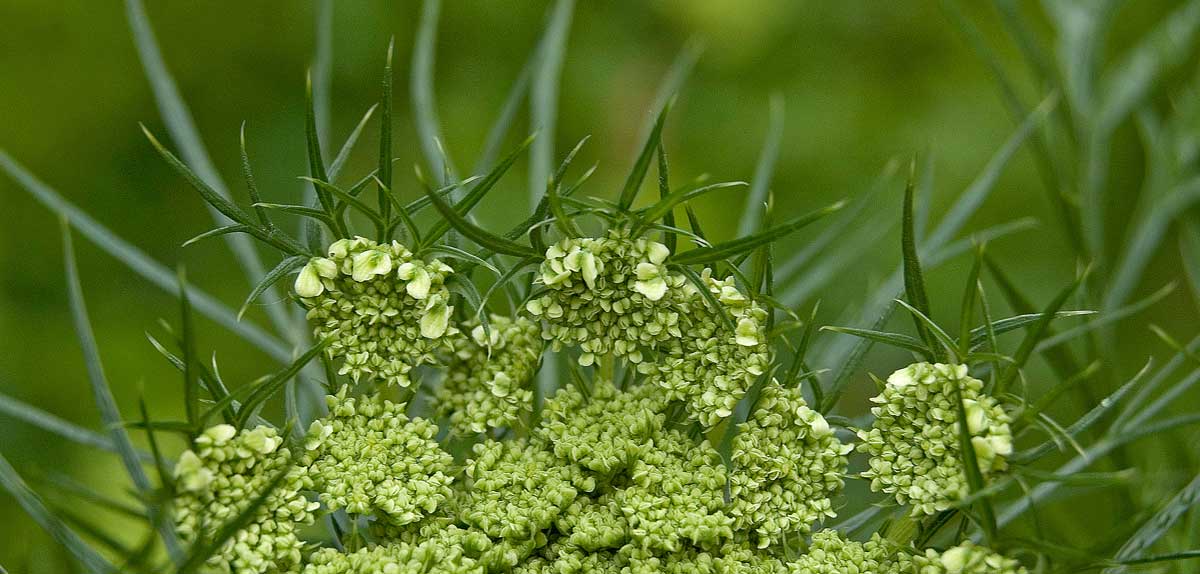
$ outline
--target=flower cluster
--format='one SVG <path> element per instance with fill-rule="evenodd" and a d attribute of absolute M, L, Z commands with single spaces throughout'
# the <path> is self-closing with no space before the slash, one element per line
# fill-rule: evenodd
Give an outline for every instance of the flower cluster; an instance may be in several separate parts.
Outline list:
<path fill-rule="evenodd" d="M 474 445 L 474 459 L 468 462 L 465 472 L 468 490 L 461 503 L 459 518 L 464 523 L 508 544 L 506 555 L 502 561 L 511 567 L 535 549 L 546 543 L 545 533 L 562 511 L 573 502 L 578 492 L 573 482 L 579 479 L 579 469 L 559 464 L 556 458 L 539 444 L 527 440 L 489 441 Z"/>
<path fill-rule="evenodd" d="M 599 355 L 611 354 L 627 359 L 667 391 L 669 400 L 687 400 L 691 415 L 706 426 L 714 426 L 730 414 L 755 380 L 766 371 L 769 361 L 769 347 L 765 328 L 768 313 L 738 289 L 734 279 L 716 280 L 706 268 L 701 275 L 702 286 L 710 293 L 702 293 L 681 274 L 670 272 L 664 263 L 670 252 L 664 245 L 643 239 L 630 240 L 619 231 L 611 231 L 606 238 L 567 238 L 548 248 L 538 279 L 546 288 L 545 292 L 527 303 L 526 311 L 544 320 L 543 336 L 556 348 L 567 345 L 581 349 L 580 364 L 591 365 Z"/>
<path fill-rule="evenodd" d="M 726 482 L 725 469 L 716 450 L 706 441 L 696 442 L 676 431 L 663 431 L 655 440 L 651 448 L 628 469 L 629 485 L 615 492 L 616 501 L 628 521 L 631 544 L 645 550 L 657 553 L 670 553 L 682 550 L 686 541 L 704 547 L 716 547 L 733 537 L 733 519 L 725 511 L 724 490 Z"/>
<path fill-rule="evenodd" d="M 876 534 L 866 543 L 847 540 L 834 530 L 824 530 L 814 534 L 807 553 L 788 566 L 791 574 L 843 574 L 850 573 L 873 574 L 908 574 L 912 572 L 911 560 L 907 554 L 888 547 L 888 543 Z"/>
<path fill-rule="evenodd" d="M 477 321 L 462 326 L 460 335 L 453 338 L 454 353 L 447 365 L 444 382 L 436 395 L 439 414 L 448 417 L 451 430 L 461 435 L 482 433 L 490 429 L 512 426 L 523 412 L 531 410 L 532 394 L 531 384 L 537 369 L 543 348 L 538 325 L 525 317 L 510 318 L 491 314 L 487 329 Z"/>
<path fill-rule="evenodd" d="M 669 273 L 664 263 L 670 253 L 665 245 L 641 238 L 632 239 L 614 229 L 606 238 L 568 238 L 548 247 L 537 281 L 545 286 L 545 293 L 527 302 L 526 311 L 545 320 L 543 335 L 557 349 L 564 345 L 581 348 L 579 363 L 589 365 L 599 356 L 612 354 L 639 364 L 644 358 L 644 352 L 656 348 L 660 343 L 682 336 L 678 323 L 680 318 L 672 303 L 687 282 L 682 275 Z"/>
<path fill-rule="evenodd" d="M 321 549 L 308 558 L 305 574 L 388 572 L 575 574 L 687 574 L 1017 574 L 1017 562 L 968 544 L 939 553 L 894 545 L 877 537 L 858 543 L 827 529 L 809 537 L 815 525 L 834 515 L 834 498 L 842 491 L 850 451 L 822 415 L 808 406 L 799 389 L 771 380 L 762 385 L 745 420 L 733 425 L 731 415 L 769 369 L 768 313 L 730 277 L 722 280 L 705 268 L 694 283 L 666 267 L 667 247 L 617 230 L 602 238 L 568 238 L 548 248 L 537 280 L 544 288 L 523 306 L 531 317 L 490 315 L 488 321 L 452 319 L 447 265 L 419 260 L 399 244 L 381 245 L 362 238 L 335 242 L 328 258 L 313 258 L 302 271 L 295 287 L 320 337 L 329 337 L 332 355 L 343 359 L 342 374 L 369 379 L 365 396 L 353 396 L 348 385 L 327 400 L 330 414 L 312 425 L 306 440 L 301 476 L 265 508 L 260 530 L 291 535 L 284 543 L 269 541 L 255 563 L 246 548 L 231 546 L 219 559 L 264 571 L 302 566 L 294 525 L 311 520 L 315 505 L 299 493 L 311 490 L 327 511 L 345 510 L 356 526 L 366 525 L 365 548 L 344 552 Z M 1004 470 L 1012 447 L 1007 413 L 962 366 L 919 364 L 895 372 L 875 401 L 873 426 L 856 432 L 870 465 L 861 475 L 919 516 L 948 508 L 967 493 L 959 425 L 971 434 L 972 450 L 985 476 Z M 438 443 L 439 430 L 431 421 L 406 416 L 405 407 L 371 394 L 379 381 L 409 386 L 409 372 L 418 365 L 442 365 L 445 373 L 432 406 L 455 441 L 476 442 L 461 468 Z M 627 378 L 618 389 L 611 381 L 576 375 L 533 413 L 533 384 L 546 340 L 552 348 L 576 347 L 583 367 L 609 357 L 624 358 Z M 192 455 L 181 463 L 181 482 L 200 493 L 219 475 L 243 475 Z M 265 457 L 258 467 L 271 469 L 281 442 L 247 434 L 235 451 Z"/>
<path fill-rule="evenodd" d="M 672 399 L 686 400 L 693 416 L 706 426 L 713 426 L 729 416 L 755 380 L 767 370 L 769 365 L 769 348 L 765 330 L 767 313 L 738 289 L 732 277 L 722 280 L 712 279 L 710 269 L 705 269 L 700 278 L 717 304 L 715 309 L 693 284 L 686 285 L 677 307 L 681 318 L 681 329 L 687 336 L 674 338 L 661 345 L 659 362 L 644 369 L 655 383 L 667 390 Z"/>
<path fill-rule="evenodd" d="M 733 512 L 738 529 L 754 532 L 759 548 L 780 542 L 782 537 L 796 532 L 807 533 L 814 522 L 835 516 L 831 500 L 843 487 L 843 473 L 847 463 L 846 455 L 854 448 L 840 442 L 822 415 L 808 407 L 798 388 L 785 388 L 772 380 L 762 390 L 750 419 L 740 425 L 732 444 L 733 471 L 730 476 Z"/>
<path fill-rule="evenodd" d="M 1027 570 L 1016 560 L 1002 555 L 968 541 L 942 552 L 927 548 L 924 555 L 913 556 L 914 574 L 1027 574 Z"/>
<path fill-rule="evenodd" d="M 439 260 L 421 261 L 400 243 L 380 244 L 366 238 L 341 239 L 330 246 L 327 257 L 314 258 L 302 268 L 295 282 L 295 291 L 308 311 L 307 316 L 317 338 L 328 341 L 327 351 L 331 358 L 344 360 L 338 374 L 351 376 L 355 381 L 364 378 L 405 386 L 410 384 L 409 373 L 414 366 L 435 362 L 436 352 L 444 347 L 446 336 L 456 332 L 451 323 L 450 293 L 444 284 L 452 269 Z"/>
<path fill-rule="evenodd" d="M 178 492 L 174 501 L 177 530 L 184 540 L 190 542 L 209 536 L 223 525 L 241 514 L 266 492 L 266 502 L 255 511 L 253 519 L 221 547 L 208 561 L 208 566 L 221 572 L 273 573 L 294 571 L 300 564 L 303 545 L 295 530 L 300 526 L 312 523 L 319 504 L 308 499 L 302 491 L 312 490 L 313 484 L 303 464 L 304 457 L 294 460 L 288 448 L 283 447 L 283 440 L 273 428 L 263 426 L 239 432 L 232 425 L 222 424 L 207 429 L 195 439 L 193 448 L 180 456 L 175 468 Z M 273 490 L 267 490 L 280 480 Z"/>
<path fill-rule="evenodd" d="M 375 574 L 379 573 L 398 574 L 482 574 L 484 570 L 475 558 L 465 555 L 462 549 L 453 545 L 441 544 L 436 540 L 430 540 L 420 544 L 395 543 L 364 548 L 352 553 L 341 553 L 333 549 L 321 549 L 314 553 L 302 574 Z"/>
<path fill-rule="evenodd" d="M 652 386 L 642 385 L 628 392 L 620 391 L 606 381 L 597 381 L 592 387 L 590 396 L 580 389 L 573 386 L 560 389 L 554 397 L 546 403 L 538 435 L 547 441 L 557 456 L 604 476 L 610 476 L 617 471 L 625 469 L 635 460 L 639 459 L 652 444 L 651 440 L 661 429 L 665 421 L 663 397 Z"/>
<path fill-rule="evenodd" d="M 983 382 L 968 376 L 966 365 L 918 363 L 897 371 L 890 376 L 882 393 L 871 400 L 879 405 L 871 409 L 876 418 L 871 428 L 858 431 L 859 449 L 870 456 L 869 467 L 861 476 L 871 480 L 871 490 L 892 494 L 900 505 L 911 504 L 913 514 L 932 514 L 946 509 L 969 492 L 964 461 L 959 444 L 959 410 L 964 410 L 974 452 L 981 472 L 986 476 L 1006 468 L 1006 456 L 1012 452 L 1012 436 L 1009 426 L 1009 416 L 993 398 L 982 393 Z"/>
<path fill-rule="evenodd" d="M 322 444 L 321 454 L 311 463 L 310 472 L 321 500 L 330 510 L 344 509 L 352 515 L 374 515 L 381 521 L 398 526 L 411 524 L 433 513 L 452 496 L 451 488 L 453 456 L 443 451 L 434 438 L 438 429 L 430 422 L 419 418 L 411 419 L 404 414 L 404 406 L 372 396 L 357 398 L 347 396 L 348 389 L 344 386 L 337 395 L 328 397 L 329 417 L 312 423 L 309 444 Z"/>

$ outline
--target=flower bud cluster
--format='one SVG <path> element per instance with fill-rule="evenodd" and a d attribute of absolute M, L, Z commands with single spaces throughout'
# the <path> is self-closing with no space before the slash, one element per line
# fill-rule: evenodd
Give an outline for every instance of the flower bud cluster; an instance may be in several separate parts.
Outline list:
<path fill-rule="evenodd" d="M 769 347 L 766 332 L 767 313 L 737 288 L 733 276 L 723 280 L 712 279 L 710 269 L 704 269 L 701 279 L 719 306 L 714 310 L 693 284 L 686 284 L 680 306 L 681 330 L 687 335 L 673 338 L 660 346 L 660 360 L 644 369 L 655 383 L 667 390 L 669 398 L 687 400 L 690 413 L 706 427 L 714 426 L 731 414 L 754 381 L 769 368 Z"/>
<path fill-rule="evenodd" d="M 468 525 L 479 529 L 492 538 L 513 542 L 539 541 L 531 550 L 544 544 L 544 534 L 561 512 L 573 502 L 578 492 L 572 482 L 580 472 L 579 468 L 560 464 L 556 458 L 540 444 L 523 439 L 506 441 L 488 441 L 474 445 L 474 458 L 467 463 L 465 472 L 468 490 L 461 503 L 459 519 Z"/>
<path fill-rule="evenodd" d="M 724 489 L 726 482 L 725 468 L 716 450 L 706 441 L 697 442 L 677 431 L 664 430 L 655 438 L 651 446 L 628 469 L 629 485 L 615 492 L 615 500 L 628 521 L 632 545 L 654 552 L 673 552 L 683 549 L 686 542 L 705 547 L 716 547 L 733 536 L 733 519 L 725 511 Z"/>
<path fill-rule="evenodd" d="M 312 555 L 302 574 L 485 574 L 485 570 L 477 560 L 466 555 L 461 547 L 451 544 L 443 544 L 436 540 L 429 540 L 419 544 L 398 543 L 372 546 L 350 553 L 343 553 L 328 548 L 319 550 Z"/>
<path fill-rule="evenodd" d="M 352 515 L 374 515 L 381 521 L 400 526 L 414 523 L 437 510 L 452 497 L 453 457 L 444 451 L 434 439 L 438 429 L 433 423 L 420 418 L 410 419 L 405 415 L 405 405 L 393 403 L 374 396 L 355 398 L 347 396 L 347 386 L 336 395 L 327 397 L 330 416 L 313 423 L 310 433 L 310 444 L 322 443 L 322 452 L 312 463 L 310 471 L 321 500 L 331 510 L 344 509 Z"/>
<path fill-rule="evenodd" d="M 556 542 L 545 546 L 539 554 L 532 556 L 513 570 L 513 574 L 621 574 L 624 565 L 612 551 L 590 552 L 568 543 Z"/>
<path fill-rule="evenodd" d="M 932 549 L 927 549 L 923 555 L 914 556 L 912 561 L 915 567 L 912 571 L 916 574 L 1027 574 L 1027 570 L 1017 561 L 968 541 L 939 553 Z"/>
<path fill-rule="evenodd" d="M 237 517 L 259 499 L 283 472 L 282 481 L 267 497 L 248 524 L 233 535 L 206 563 L 220 572 L 274 573 L 295 571 L 299 567 L 303 545 L 296 532 L 299 526 L 312 523 L 319 504 L 306 498 L 302 491 L 311 490 L 313 485 L 304 465 L 303 456 L 296 462 L 275 429 L 263 426 L 239 432 L 232 425 L 220 424 L 208 429 L 195 439 L 193 448 L 183 453 L 176 464 L 175 473 L 178 490 L 174 503 L 177 532 L 186 543 L 210 538 L 226 523 Z"/>
<path fill-rule="evenodd" d="M 544 320 L 543 336 L 557 349 L 565 345 L 581 348 L 580 365 L 590 365 L 600 356 L 612 354 L 639 364 L 644 358 L 643 352 L 654 348 L 663 341 L 682 336 L 678 323 L 680 318 L 672 303 L 687 281 L 682 275 L 669 273 L 664 262 L 670 253 L 665 245 L 642 238 L 632 239 L 620 231 L 614 230 L 605 238 L 567 238 L 547 248 L 537 282 L 545 286 L 545 293 L 525 304 L 528 312 Z"/>
<path fill-rule="evenodd" d="M 608 549 L 620 549 L 629 539 L 629 525 L 613 493 L 606 493 L 598 497 L 580 496 L 555 520 L 555 527 L 559 532 L 564 533 L 566 542 L 574 549 L 592 552 Z"/>
<path fill-rule="evenodd" d="M 477 321 L 461 326 L 462 334 L 452 338 L 454 349 L 452 358 L 448 363 L 444 381 L 436 396 L 439 414 L 448 417 L 451 431 L 461 435 L 483 433 L 490 429 L 510 426 L 519 419 L 521 413 L 531 410 L 533 381 L 543 348 L 538 325 L 526 317 L 512 318 L 491 314 L 487 330 Z"/>
<path fill-rule="evenodd" d="M 848 455 L 854 447 L 840 442 L 822 415 L 808 407 L 798 388 L 784 388 L 775 380 L 763 387 L 750 419 L 740 425 L 732 443 L 732 472 L 730 476 L 732 507 L 737 529 L 752 532 L 760 549 L 780 542 L 782 537 L 797 532 L 808 534 L 813 523 L 835 515 L 831 499 L 842 490 Z"/>
<path fill-rule="evenodd" d="M 446 336 L 456 332 L 451 323 L 450 293 L 444 284 L 452 269 L 439 260 L 421 261 L 400 243 L 380 244 L 364 237 L 335 241 L 328 250 L 328 257 L 315 257 L 301 269 L 295 283 L 295 291 L 308 311 L 307 316 L 317 338 L 330 340 L 327 350 L 331 358 L 344 360 L 339 375 L 350 375 L 356 382 L 362 378 L 406 386 L 410 384 L 409 373 L 414 366 L 435 362 L 436 352 L 444 347 Z"/>
<path fill-rule="evenodd" d="M 959 444 L 960 395 L 973 448 L 981 473 L 986 476 L 1007 468 L 1005 457 L 1012 453 L 1012 437 L 1008 415 L 995 399 L 982 393 L 982 382 L 969 376 L 965 365 L 918 363 L 897 371 L 890 376 L 882 393 L 871 400 L 879 406 L 871 408 L 875 418 L 872 428 L 858 431 L 859 450 L 870 454 L 869 467 L 861 476 L 871 480 L 871 490 L 893 494 L 900 505 L 912 504 L 912 514 L 933 514 L 946 509 L 969 493 L 964 461 Z"/>
<path fill-rule="evenodd" d="M 665 400 L 654 386 L 641 385 L 628 392 L 620 391 L 606 381 L 597 381 L 591 385 L 591 397 L 575 386 L 562 387 L 544 406 L 541 426 L 535 432 L 549 443 L 556 456 L 607 477 L 626 468 L 643 455 L 665 422 Z"/>
<path fill-rule="evenodd" d="M 893 552 L 889 550 L 888 543 L 875 533 L 871 540 L 865 543 L 845 539 L 835 530 L 823 530 L 814 534 L 807 553 L 788 565 L 789 574 L 912 574 L 911 561 L 907 555 L 899 551 Z"/>

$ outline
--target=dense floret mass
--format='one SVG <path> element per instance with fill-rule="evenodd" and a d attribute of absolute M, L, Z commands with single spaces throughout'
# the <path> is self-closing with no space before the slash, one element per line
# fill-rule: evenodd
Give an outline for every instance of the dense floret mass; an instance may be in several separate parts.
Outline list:
<path fill-rule="evenodd" d="M 474 445 L 474 459 L 468 462 L 465 471 L 468 482 L 468 489 L 461 506 L 459 517 L 463 522 L 486 533 L 489 537 L 519 544 L 528 543 L 530 550 L 545 544 L 544 532 L 574 500 L 578 492 L 574 483 L 580 470 L 562 464 L 538 443 L 525 440 L 489 441 Z"/>
<path fill-rule="evenodd" d="M 313 554 L 302 574 L 484 574 L 485 570 L 476 559 L 466 556 L 461 548 L 454 545 L 440 544 L 435 539 L 419 544 L 395 543 L 364 548 L 352 553 L 341 553 L 334 549 L 321 549 Z"/>
<path fill-rule="evenodd" d="M 824 416 L 808 407 L 798 388 L 784 388 L 775 380 L 764 386 L 750 419 L 740 425 L 732 444 L 733 471 L 730 476 L 733 515 L 738 529 L 752 532 L 761 548 L 780 542 L 782 537 L 796 532 L 809 533 L 812 523 L 835 516 L 831 499 L 841 491 L 848 454 L 854 447 L 840 443 Z"/>
<path fill-rule="evenodd" d="M 749 388 L 769 368 L 769 349 L 766 332 L 767 312 L 739 290 L 732 276 L 722 281 L 711 278 L 711 269 L 705 269 L 701 275 L 701 281 L 711 297 L 706 297 L 691 283 L 684 286 L 675 306 L 680 317 L 680 330 L 688 335 L 671 339 L 660 346 L 660 360 L 641 367 L 655 383 L 667 391 L 670 398 L 686 401 L 692 416 L 706 426 L 713 426 L 730 416 Z"/>
<path fill-rule="evenodd" d="M 662 411 L 666 405 L 664 398 L 653 386 L 643 385 L 628 391 L 620 391 L 606 381 L 597 381 L 587 390 L 572 386 L 560 389 L 544 408 L 542 424 L 537 433 L 548 442 L 557 456 L 602 475 L 609 476 L 628 467 L 652 446 L 651 440 L 661 430 L 666 418 Z"/>
<path fill-rule="evenodd" d="M 450 429 L 460 435 L 483 433 L 491 429 L 513 426 L 522 414 L 531 410 L 533 392 L 531 387 L 539 362 L 543 347 L 538 325 L 525 317 L 510 318 L 491 314 L 487 328 L 475 320 L 460 327 L 461 334 L 453 338 L 454 350 L 446 369 L 444 382 L 436 395 L 439 414 L 448 418 Z"/>
<path fill-rule="evenodd" d="M 326 349 L 331 358 L 343 360 L 338 374 L 351 376 L 353 380 L 367 379 L 405 386 L 411 383 L 409 374 L 414 366 L 436 362 L 438 351 L 445 348 L 447 336 L 456 332 L 450 320 L 453 309 L 445 282 L 453 269 L 438 260 L 422 261 L 400 243 L 381 244 L 365 238 L 339 240 L 330 246 L 327 257 L 314 258 L 302 268 L 295 282 L 295 292 L 308 310 L 307 316 L 317 338 L 328 341 Z"/>
<path fill-rule="evenodd" d="M 939 553 L 933 549 L 927 549 L 923 555 L 913 556 L 914 574 L 1027 574 L 1027 570 L 1016 560 L 1002 555 L 968 541 Z"/>
<path fill-rule="evenodd" d="M 871 540 L 865 543 L 845 539 L 836 530 L 824 530 L 814 534 L 807 553 L 788 565 L 788 574 L 911 574 L 911 561 L 906 555 L 889 549 L 886 542 L 876 534 Z"/>
<path fill-rule="evenodd" d="M 280 481 L 250 522 L 207 562 L 218 572 L 340 574 L 1026 574 L 1016 561 L 968 543 L 939 552 L 874 536 L 864 543 L 815 526 L 835 515 L 853 445 L 842 443 L 826 418 L 808 405 L 799 387 L 771 379 L 770 313 L 732 277 L 716 279 L 711 268 L 695 274 L 667 265 L 668 247 L 616 228 L 600 238 L 566 238 L 548 247 L 527 300 L 510 316 L 455 313 L 448 281 L 454 270 L 437 260 L 423 260 L 398 243 L 383 244 L 363 238 L 339 240 L 302 268 L 294 286 L 313 328 L 341 369 L 326 373 L 332 386 L 342 375 L 351 382 L 326 399 L 327 412 L 311 425 L 294 457 L 271 427 L 239 431 L 225 424 L 206 430 L 177 462 L 179 532 L 186 542 L 198 541 L 257 499 L 277 477 Z M 1005 470 L 1013 442 L 1007 413 L 962 366 L 919 363 L 895 372 L 874 402 L 874 423 L 856 433 L 870 461 L 861 476 L 919 516 L 946 510 L 968 493 L 959 427 L 970 432 L 971 451 L 985 477 Z M 535 383 L 545 348 L 570 348 L 580 366 L 553 389 Z M 316 511 L 334 513 L 339 548 L 306 548 L 296 530 L 314 521 Z M 426 393 L 414 384 L 435 368 L 442 371 Z M 430 413 L 447 427 L 408 414 L 410 401 L 415 412 Z M 400 393 L 403 403 L 386 400 L 385 393 Z"/>
<path fill-rule="evenodd" d="M 668 272 L 665 261 L 670 252 L 663 244 L 641 238 L 632 239 L 618 230 L 602 238 L 567 238 L 547 248 L 537 281 L 546 288 L 544 293 L 526 303 L 526 311 L 544 320 L 543 335 L 557 349 L 565 345 L 581 349 L 580 364 L 589 366 L 600 356 L 612 354 L 640 364 L 646 353 L 663 342 L 681 336 L 678 311 L 673 308 L 673 301 L 682 294 L 686 280 L 682 275 Z"/>
<path fill-rule="evenodd" d="M 419 418 L 411 419 L 404 414 L 405 406 L 373 396 L 357 398 L 347 396 L 348 388 L 344 386 L 337 395 L 327 397 L 329 416 L 312 424 L 309 440 L 322 442 L 322 452 L 312 463 L 310 470 L 321 501 L 331 510 L 345 509 L 351 515 L 373 515 L 380 520 L 398 526 L 414 523 L 438 510 L 452 495 L 451 487 L 454 477 L 452 456 L 444 451 L 434 439 L 438 429 L 431 422 Z"/>
<path fill-rule="evenodd" d="M 313 522 L 318 503 L 307 498 L 302 492 L 312 490 L 313 484 L 305 467 L 306 456 L 302 454 L 295 458 L 275 429 L 265 426 L 239 431 L 231 425 L 221 424 L 208 429 L 195 439 L 193 448 L 181 454 L 175 468 L 178 493 L 174 501 L 177 530 L 184 541 L 192 542 L 211 535 L 217 528 L 240 515 L 266 493 L 266 498 L 247 525 L 236 532 L 206 563 L 216 572 L 274 573 L 295 571 L 300 565 L 303 543 L 296 533 L 299 527 Z"/>
<path fill-rule="evenodd" d="M 655 552 L 672 552 L 680 550 L 686 542 L 712 548 L 733 537 L 733 519 L 725 511 L 724 491 L 726 482 L 726 471 L 716 450 L 706 441 L 697 442 L 676 431 L 664 431 L 657 436 L 641 458 L 635 460 L 628 470 L 629 484 L 615 492 L 615 500 L 628 522 L 631 541 L 636 547 Z"/>
<path fill-rule="evenodd" d="M 857 447 L 870 456 L 869 467 L 861 476 L 871 480 L 871 489 L 892 494 L 900 505 L 912 505 L 912 514 L 933 514 L 947 509 L 969 491 L 959 439 L 959 410 L 964 410 L 973 448 L 981 472 L 986 476 L 1007 468 L 1006 456 L 1012 453 L 1012 437 L 1008 415 L 994 398 L 982 393 L 983 382 L 968 376 L 966 365 L 918 363 L 897 371 L 890 376 L 882 393 L 872 399 L 878 406 L 872 408 L 875 420 L 871 428 L 857 431 L 861 442 Z"/>

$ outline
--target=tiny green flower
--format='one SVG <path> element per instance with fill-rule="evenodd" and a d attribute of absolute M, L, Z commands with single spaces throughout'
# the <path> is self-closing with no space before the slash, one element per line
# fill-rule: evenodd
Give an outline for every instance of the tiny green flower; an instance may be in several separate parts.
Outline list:
<path fill-rule="evenodd" d="M 863 476 L 871 480 L 871 490 L 893 494 L 899 504 L 912 504 L 912 514 L 933 514 L 946 509 L 969 492 L 959 441 L 958 397 L 961 392 L 967 428 L 973 436 L 971 442 L 981 472 L 986 476 L 1005 470 L 1007 466 L 1005 459 L 1012 451 L 1012 438 L 1008 415 L 995 399 L 982 393 L 983 382 L 968 376 L 965 365 L 953 365 L 918 363 L 889 375 L 883 392 L 871 400 L 879 405 L 871 409 L 876 419 L 870 428 L 856 432 L 861 441 L 857 448 L 871 456 Z"/>

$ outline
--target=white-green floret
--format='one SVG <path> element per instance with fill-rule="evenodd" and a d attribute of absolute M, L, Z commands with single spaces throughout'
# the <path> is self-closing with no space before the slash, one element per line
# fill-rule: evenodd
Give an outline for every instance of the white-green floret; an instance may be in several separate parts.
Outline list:
<path fill-rule="evenodd" d="M 259 498 L 282 473 L 283 479 L 254 513 L 252 520 L 221 547 L 205 564 L 214 572 L 241 572 L 257 574 L 293 572 L 300 566 L 304 544 L 298 536 L 297 529 L 314 521 L 313 513 L 320 505 L 303 494 L 314 486 L 306 467 L 306 456 L 302 454 L 295 459 L 275 429 L 265 426 L 239 431 L 231 425 L 221 424 L 207 429 L 195 439 L 193 448 L 180 455 L 175 468 L 177 491 L 174 503 L 177 530 L 183 541 L 192 542 L 213 537 L 224 524 L 238 516 Z"/>
<path fill-rule="evenodd" d="M 789 574 L 913 574 L 911 558 L 896 549 L 892 549 L 877 533 L 866 543 L 845 539 L 835 530 L 824 530 L 814 534 L 808 552 L 787 566 Z"/>
<path fill-rule="evenodd" d="M 319 550 L 312 555 L 302 574 L 483 574 L 487 571 L 476 559 L 465 555 L 461 547 L 443 544 L 431 540 L 418 544 L 395 543 L 360 549 L 356 552 L 344 553 L 328 548 Z"/>
<path fill-rule="evenodd" d="M 438 429 L 434 424 L 424 419 L 406 417 L 405 406 L 373 396 L 357 398 L 347 396 L 348 389 L 344 387 L 337 395 L 326 397 L 330 415 L 312 424 L 310 443 L 321 442 L 322 452 L 312 463 L 310 471 L 321 501 L 331 510 L 345 509 L 351 515 L 372 516 L 381 521 L 396 526 L 411 524 L 435 512 L 452 497 L 451 485 L 454 478 L 453 457 L 444 451 L 434 439 Z"/>
<path fill-rule="evenodd" d="M 620 391 L 606 381 L 594 381 L 588 394 L 574 386 L 562 388 L 545 404 L 541 427 L 535 432 L 547 442 L 558 457 L 604 476 L 626 469 L 652 446 L 652 440 L 661 430 L 666 418 L 662 412 L 667 403 L 654 386 L 642 385 L 628 391 Z"/>
<path fill-rule="evenodd" d="M 335 241 L 328 250 L 328 257 L 314 258 L 303 267 L 295 282 L 295 291 L 308 311 L 307 316 L 319 341 L 328 339 L 327 351 L 331 358 L 343 360 L 338 375 L 348 375 L 354 380 L 377 380 L 402 386 L 410 385 L 409 373 L 414 366 L 436 362 L 438 351 L 445 348 L 447 336 L 456 332 L 450 320 L 453 309 L 445 282 L 453 270 L 439 260 L 423 261 L 398 242 L 380 244 L 364 237 Z"/>
<path fill-rule="evenodd" d="M 547 542 L 545 531 L 574 500 L 578 492 L 573 480 L 578 481 L 580 470 L 576 467 L 563 465 L 537 442 L 522 439 L 506 441 L 490 440 L 474 445 L 474 458 L 468 461 L 464 473 L 467 480 L 466 489 L 461 501 L 458 518 L 464 523 L 485 533 L 498 544 L 488 561 L 511 567 Z"/>
<path fill-rule="evenodd" d="M 659 433 L 649 448 L 628 469 L 629 484 L 615 492 L 615 500 L 628 521 L 632 545 L 650 552 L 661 553 L 681 550 L 689 543 L 706 547 L 715 547 L 733 537 L 733 519 L 725 512 L 724 490 L 727 478 L 725 469 L 716 450 L 706 441 L 697 442 L 677 431 L 668 430 Z"/>
<path fill-rule="evenodd" d="M 686 401 L 691 415 L 706 427 L 714 426 L 732 414 L 738 403 L 757 379 L 769 369 L 769 348 L 766 331 L 767 312 L 738 289 L 732 276 L 722 281 L 712 278 L 710 268 L 701 273 L 701 280 L 716 301 L 718 308 L 713 308 L 692 283 L 683 287 L 675 304 L 680 320 L 680 329 L 685 335 L 672 338 L 660 345 L 659 359 L 655 363 L 642 365 L 641 369 L 653 382 L 666 390 L 670 398 Z"/>
<path fill-rule="evenodd" d="M 612 354 L 640 364 L 646 353 L 668 339 L 680 337 L 678 312 L 671 305 L 687 281 L 682 275 L 670 273 L 664 263 L 670 252 L 665 245 L 642 238 L 633 239 L 614 229 L 604 238 L 567 238 L 547 248 L 536 282 L 545 287 L 543 294 L 529 301 L 525 310 L 544 321 L 543 336 L 557 349 L 563 346 L 577 347 L 583 352 L 578 361 L 583 365 L 590 365 L 599 357 Z"/>
<path fill-rule="evenodd" d="M 854 447 L 840 443 L 824 416 L 808 407 L 798 387 L 784 388 L 775 380 L 763 387 L 751 418 L 740 425 L 732 443 L 731 508 L 738 529 L 753 533 L 760 548 L 781 542 L 784 537 L 794 533 L 807 534 L 815 522 L 836 516 L 831 499 L 842 491 L 848 454 Z"/>
<path fill-rule="evenodd" d="M 543 348 L 539 326 L 526 317 L 511 318 L 499 315 L 490 315 L 488 330 L 476 320 L 460 327 L 461 334 L 453 338 L 454 352 L 447 365 L 444 381 L 436 395 L 439 414 L 447 417 L 452 431 L 463 436 L 487 432 L 491 429 L 510 427 L 517 422 L 522 414 L 532 410 L 532 385 Z"/>
<path fill-rule="evenodd" d="M 960 394 L 980 471 L 985 477 L 1008 468 L 1006 458 L 1012 451 L 1012 435 L 1009 425 L 1010 417 L 996 400 L 982 393 L 983 383 L 969 376 L 965 365 L 917 363 L 895 372 L 889 377 L 881 394 L 871 400 L 878 405 L 872 408 L 875 420 L 870 429 L 858 430 L 859 450 L 870 455 L 869 467 L 861 476 L 870 480 L 872 490 L 892 494 L 900 505 L 911 505 L 913 515 L 931 514 L 945 510 L 970 493 L 959 443 L 959 398 Z"/>
<path fill-rule="evenodd" d="M 968 541 L 941 552 L 928 548 L 925 553 L 913 557 L 914 574 L 1027 574 L 1027 570 L 1016 560 L 997 553 Z"/>

